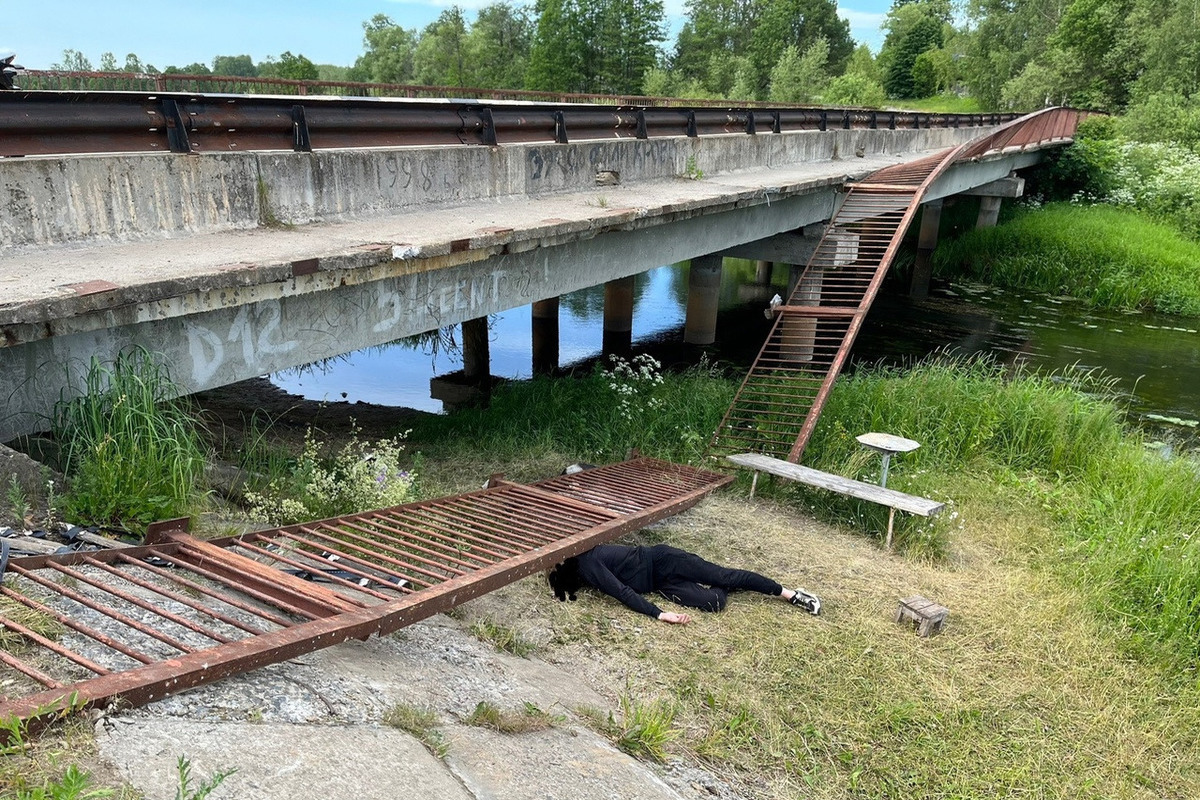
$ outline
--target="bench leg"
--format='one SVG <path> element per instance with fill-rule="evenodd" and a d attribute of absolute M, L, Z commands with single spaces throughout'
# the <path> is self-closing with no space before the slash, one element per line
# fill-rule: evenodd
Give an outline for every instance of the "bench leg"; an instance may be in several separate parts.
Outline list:
<path fill-rule="evenodd" d="M 757 483 L 759 476 L 759 471 L 754 471 L 752 478 L 752 483 L 749 495 L 751 499 L 754 497 Z"/>
<path fill-rule="evenodd" d="M 890 551 L 892 549 L 893 529 L 895 512 L 895 508 L 889 508 L 889 514 L 886 538 L 886 549 Z"/>

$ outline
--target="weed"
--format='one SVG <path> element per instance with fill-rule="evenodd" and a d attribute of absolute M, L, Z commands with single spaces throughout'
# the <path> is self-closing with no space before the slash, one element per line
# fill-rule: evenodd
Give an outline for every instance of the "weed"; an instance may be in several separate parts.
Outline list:
<path fill-rule="evenodd" d="M 67 767 L 59 779 L 46 781 L 42 786 L 18 791 L 16 795 L 17 800 L 91 800 L 110 797 L 115 793 L 110 789 L 91 789 L 92 782 L 90 774 L 81 770 L 74 764 Z"/>
<path fill-rule="evenodd" d="M 432 709 L 415 707 L 402 704 L 396 704 L 386 711 L 383 717 L 383 723 L 406 732 L 418 739 L 435 757 L 442 758 L 448 753 L 449 746 L 438 727 L 437 715 Z"/>
<path fill-rule="evenodd" d="M 401 466 L 402 436 L 370 442 L 358 440 L 357 429 L 339 451 L 330 458 L 324 458 L 311 427 L 306 434 L 302 453 L 286 475 L 271 481 L 263 492 L 246 492 L 251 516 L 278 525 L 397 505 L 407 501 L 411 496 L 416 478 L 415 472 Z"/>
<path fill-rule="evenodd" d="M 87 374 L 85 394 L 73 400 L 57 403 L 53 423 L 56 438 L 63 446 L 72 487 L 64 510 L 76 519 L 135 526 L 157 520 L 186 515 L 199 499 L 196 488 L 203 474 L 206 454 L 195 422 L 186 401 L 178 400 L 168 374 L 147 351 L 139 348 L 119 355 L 112 365 L 106 367 L 94 358 Z"/>
<path fill-rule="evenodd" d="M 593 707 L 581 707 L 576 710 L 591 727 L 614 742 L 619 748 L 631 755 L 661 762 L 666 759 L 666 746 L 678 737 L 679 731 L 673 728 L 675 711 L 672 705 L 662 700 L 644 704 L 632 698 L 625 692 L 620 699 L 620 718 Z"/>
<path fill-rule="evenodd" d="M 26 493 L 17 476 L 13 474 L 6 489 L 6 498 L 9 509 L 18 525 L 27 524 L 31 509 Z"/>
<path fill-rule="evenodd" d="M 464 721 L 468 725 L 493 729 L 500 732 L 509 734 L 533 732 L 548 729 L 561 719 L 552 715 L 527 701 L 519 711 L 506 711 L 489 702 L 481 701 Z"/>
<path fill-rule="evenodd" d="M 496 648 L 520 657 L 525 658 L 537 651 L 537 645 L 526 639 L 515 629 L 489 618 L 481 618 L 472 623 L 469 632 L 481 641 L 490 643 Z"/>
<path fill-rule="evenodd" d="M 178 781 L 174 800 L 202 800 L 223 783 L 226 779 L 237 771 L 236 769 L 219 770 L 207 778 L 200 781 L 199 785 L 193 788 L 192 784 L 191 763 L 189 759 L 180 754 L 176 765 Z"/>
<path fill-rule="evenodd" d="M 704 176 L 703 170 L 698 167 L 696 156 L 690 154 L 686 160 L 683 176 L 691 180 L 702 180 Z"/>

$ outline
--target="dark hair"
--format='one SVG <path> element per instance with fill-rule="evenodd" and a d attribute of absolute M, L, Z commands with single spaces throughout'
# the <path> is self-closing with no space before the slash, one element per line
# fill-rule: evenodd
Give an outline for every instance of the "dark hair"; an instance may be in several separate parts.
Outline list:
<path fill-rule="evenodd" d="M 558 601 L 566 601 L 568 597 L 572 601 L 576 600 L 576 592 L 583 586 L 583 581 L 580 575 L 577 557 L 570 557 L 550 570 L 547 577 L 551 588 Z"/>

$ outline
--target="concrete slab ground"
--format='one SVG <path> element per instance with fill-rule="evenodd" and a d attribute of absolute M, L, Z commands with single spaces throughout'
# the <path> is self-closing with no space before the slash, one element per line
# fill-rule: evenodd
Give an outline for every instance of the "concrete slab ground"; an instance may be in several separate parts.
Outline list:
<path fill-rule="evenodd" d="M 699 797 L 734 797 L 715 778 L 692 768 L 665 769 L 633 759 L 587 727 L 575 711 L 584 706 L 608 711 L 611 704 L 580 679 L 541 661 L 508 655 L 474 638 L 454 619 L 437 617 L 385 638 L 341 645 L 104 718 L 97 723 L 98 755 L 149 800 L 173 799 L 178 785 L 177 762 L 181 755 L 190 761 L 194 784 L 220 770 L 236 769 L 210 797 L 252 800 L 293 800 L 297 798 L 351 798 L 367 800 L 413 797 L 453 800 L 670 800 Z M 515 711 L 530 703 L 556 717 L 551 729 L 509 735 L 463 723 L 480 701 Z M 382 722 L 387 711 L 398 704 L 433 711 L 447 749 L 444 759 L 434 755 L 412 736 Z"/>

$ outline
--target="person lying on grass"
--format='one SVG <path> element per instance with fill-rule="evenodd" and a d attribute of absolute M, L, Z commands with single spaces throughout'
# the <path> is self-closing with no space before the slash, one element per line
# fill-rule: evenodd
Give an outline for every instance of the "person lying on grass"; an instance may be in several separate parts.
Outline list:
<path fill-rule="evenodd" d="M 692 620 L 690 614 L 665 611 L 643 597 L 644 593 L 656 592 L 682 606 L 713 612 L 724 610 L 729 592 L 748 590 L 779 597 L 814 615 L 820 614 L 821 602 L 816 596 L 801 589 L 787 589 L 777 582 L 755 572 L 721 566 L 707 561 L 699 556 L 669 545 L 660 544 L 648 547 L 612 545 L 600 545 L 578 556 L 567 559 L 550 570 L 548 580 L 558 601 L 575 600 L 577 590 L 586 585 L 614 597 L 631 609 L 668 623 L 687 624 Z"/>

